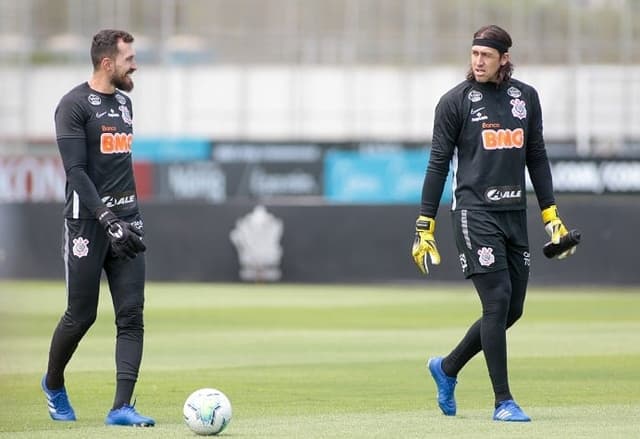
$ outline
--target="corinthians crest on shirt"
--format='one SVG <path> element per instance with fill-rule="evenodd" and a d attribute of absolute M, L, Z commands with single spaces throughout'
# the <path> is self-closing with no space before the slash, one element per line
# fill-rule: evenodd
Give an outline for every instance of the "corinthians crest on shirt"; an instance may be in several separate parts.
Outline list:
<path fill-rule="evenodd" d="M 132 125 L 132 119 L 131 114 L 128 109 L 126 105 L 122 105 L 117 108 L 120 110 L 122 119 L 127 125 Z"/>
<path fill-rule="evenodd" d="M 512 115 L 516 118 L 520 119 L 521 120 L 527 117 L 526 103 L 522 100 L 517 98 L 513 98 L 515 99 L 510 100 L 510 102 L 512 106 Z"/>

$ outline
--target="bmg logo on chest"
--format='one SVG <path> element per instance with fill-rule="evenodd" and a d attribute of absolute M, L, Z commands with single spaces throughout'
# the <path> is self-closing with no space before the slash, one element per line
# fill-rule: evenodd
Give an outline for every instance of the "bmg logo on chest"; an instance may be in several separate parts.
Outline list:
<path fill-rule="evenodd" d="M 521 127 L 513 130 L 509 129 L 484 129 L 482 132 L 483 149 L 488 150 L 522 148 L 524 144 L 524 131 Z"/>
<path fill-rule="evenodd" d="M 130 153 L 131 151 L 133 136 L 131 133 L 102 133 L 100 137 L 100 151 L 104 154 L 109 154 Z"/>

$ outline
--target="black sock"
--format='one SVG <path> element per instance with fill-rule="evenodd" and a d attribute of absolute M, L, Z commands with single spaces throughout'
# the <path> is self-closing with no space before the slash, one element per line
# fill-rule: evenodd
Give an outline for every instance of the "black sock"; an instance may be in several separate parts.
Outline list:
<path fill-rule="evenodd" d="M 117 381 L 116 392 L 112 409 L 118 409 L 124 406 L 130 404 L 134 388 L 136 382 L 133 380 L 118 379 Z"/>
<path fill-rule="evenodd" d="M 480 320 L 478 320 L 470 327 L 463 338 L 453 350 L 452 352 L 443 359 L 442 368 L 446 375 L 452 377 L 456 377 L 461 369 L 481 350 L 480 327 Z"/>
<path fill-rule="evenodd" d="M 64 378 L 62 374 L 59 374 L 48 372 L 46 376 L 45 383 L 48 390 L 55 391 L 61 390 L 64 386 Z"/>

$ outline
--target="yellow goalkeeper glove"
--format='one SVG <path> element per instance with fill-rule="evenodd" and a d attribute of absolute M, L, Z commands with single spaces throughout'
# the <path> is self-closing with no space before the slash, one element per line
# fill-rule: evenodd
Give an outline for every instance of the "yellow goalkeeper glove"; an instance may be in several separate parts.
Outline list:
<path fill-rule="evenodd" d="M 556 205 L 552 205 L 542 210 L 541 215 L 547 233 L 550 237 L 552 243 L 559 244 L 562 237 L 563 237 L 569 233 L 562 221 L 559 217 L 557 207 Z M 574 246 L 557 256 L 558 259 L 563 259 L 575 253 L 576 246 Z"/>
<path fill-rule="evenodd" d="M 420 215 L 416 222 L 416 229 L 415 236 L 412 248 L 412 256 L 421 273 L 425 274 L 429 273 L 427 257 L 429 257 L 432 264 L 436 265 L 440 264 L 440 255 L 436 246 L 436 243 L 434 235 L 435 229 L 435 219 L 421 215 Z"/>

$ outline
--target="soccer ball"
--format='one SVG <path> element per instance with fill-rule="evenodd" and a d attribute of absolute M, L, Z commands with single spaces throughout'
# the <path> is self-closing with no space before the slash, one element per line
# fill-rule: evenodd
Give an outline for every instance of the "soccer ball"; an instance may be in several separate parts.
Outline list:
<path fill-rule="evenodd" d="M 189 395 L 184 404 L 183 411 L 185 423 L 192 431 L 199 435 L 215 435 L 223 431 L 229 423 L 232 417 L 232 409 L 230 401 L 225 394 L 216 389 L 210 388 L 202 388 Z"/>

